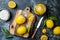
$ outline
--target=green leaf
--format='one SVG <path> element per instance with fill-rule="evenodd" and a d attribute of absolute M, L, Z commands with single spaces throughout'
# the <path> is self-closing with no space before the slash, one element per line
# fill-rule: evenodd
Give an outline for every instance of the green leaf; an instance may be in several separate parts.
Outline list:
<path fill-rule="evenodd" d="M 49 19 L 45 19 L 44 22 L 44 27 L 46 23 L 46 21 Z"/>
<path fill-rule="evenodd" d="M 58 18 L 54 16 L 51 16 L 48 18 L 54 21 L 58 21 Z"/>
<path fill-rule="evenodd" d="M 7 29 L 3 28 L 4 33 L 6 34 L 10 34 L 10 33 Z"/>
<path fill-rule="evenodd" d="M 11 35 L 7 36 L 6 35 L 6 39 L 9 39 L 14 37 Z"/>
<path fill-rule="evenodd" d="M 27 29 L 28 33 L 30 33 L 30 25 Z"/>

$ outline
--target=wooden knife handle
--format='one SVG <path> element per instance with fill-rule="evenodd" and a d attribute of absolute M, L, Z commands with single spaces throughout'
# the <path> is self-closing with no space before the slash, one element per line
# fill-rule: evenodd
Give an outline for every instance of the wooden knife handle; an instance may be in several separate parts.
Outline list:
<path fill-rule="evenodd" d="M 32 37 L 33 39 L 36 33 L 37 33 L 37 29 L 35 29 L 34 33 L 33 33 Z"/>

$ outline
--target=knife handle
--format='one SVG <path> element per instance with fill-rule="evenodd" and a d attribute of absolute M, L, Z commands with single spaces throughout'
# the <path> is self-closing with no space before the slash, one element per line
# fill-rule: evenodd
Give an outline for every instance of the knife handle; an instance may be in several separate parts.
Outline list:
<path fill-rule="evenodd" d="M 33 39 L 36 33 L 37 33 L 37 29 L 35 29 L 34 33 L 33 33 L 32 37 Z"/>

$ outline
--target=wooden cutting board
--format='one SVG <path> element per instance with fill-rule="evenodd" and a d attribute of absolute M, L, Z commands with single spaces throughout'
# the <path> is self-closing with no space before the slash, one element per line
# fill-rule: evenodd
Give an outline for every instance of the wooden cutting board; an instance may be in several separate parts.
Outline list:
<path fill-rule="evenodd" d="M 21 36 L 25 38 L 28 38 L 32 32 L 32 30 L 35 20 L 35 15 L 33 15 L 30 11 L 30 7 L 27 7 L 23 10 L 18 10 L 17 9 L 16 14 L 11 23 L 9 27 L 10 31 L 11 34 L 14 35 Z M 15 20 L 16 16 L 21 15 L 21 14 L 25 16 L 27 20 L 29 17 L 33 18 L 33 21 L 29 22 L 28 20 L 26 23 L 22 24 L 20 24 L 26 26 L 27 29 L 29 25 L 31 30 L 30 29 L 31 32 L 30 33 L 26 32 L 26 33 L 22 35 L 18 35 L 16 32 L 16 30 L 20 25 L 15 22 Z M 29 14 L 32 14 L 32 16 L 29 16 Z"/>

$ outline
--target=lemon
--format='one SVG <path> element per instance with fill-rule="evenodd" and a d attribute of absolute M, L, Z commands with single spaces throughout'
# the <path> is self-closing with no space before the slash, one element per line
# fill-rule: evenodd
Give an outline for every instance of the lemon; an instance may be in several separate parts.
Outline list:
<path fill-rule="evenodd" d="M 26 20 L 24 16 L 22 15 L 18 15 L 18 17 L 17 15 L 15 19 L 16 23 L 21 24 L 23 24 Z"/>
<path fill-rule="evenodd" d="M 31 13 L 27 15 L 30 17 L 34 15 Z"/>
<path fill-rule="evenodd" d="M 48 37 L 46 35 L 42 35 L 40 39 L 41 40 L 48 40 Z"/>
<path fill-rule="evenodd" d="M 25 26 L 19 26 L 17 29 L 17 34 L 22 35 L 26 33 L 26 29 L 27 30 Z"/>
<path fill-rule="evenodd" d="M 16 3 L 13 1 L 9 1 L 8 3 L 8 7 L 11 8 L 15 8 L 16 7 Z"/>
<path fill-rule="evenodd" d="M 29 22 L 32 22 L 33 20 L 32 16 L 31 18 L 30 16 L 28 19 Z"/>
<path fill-rule="evenodd" d="M 54 26 L 54 22 L 52 20 L 48 19 L 46 22 L 46 26 L 49 28 L 52 28 Z"/>
<path fill-rule="evenodd" d="M 43 15 L 46 11 L 46 6 L 45 5 L 40 3 L 41 4 L 37 4 L 34 8 L 34 12 L 39 15 Z"/>
<path fill-rule="evenodd" d="M 29 16 L 28 21 L 31 22 L 33 21 L 33 17 L 32 19 L 33 14 L 31 13 L 27 16 Z"/>
<path fill-rule="evenodd" d="M 46 33 L 46 30 L 45 27 L 42 31 L 42 33 Z"/>
<path fill-rule="evenodd" d="M 58 35 L 60 34 L 60 26 L 56 26 L 53 31 L 53 34 Z"/>

